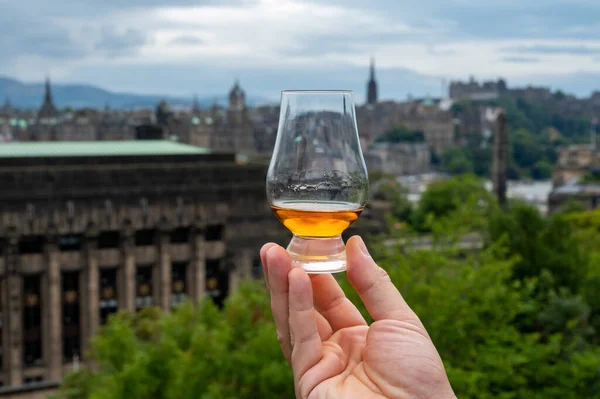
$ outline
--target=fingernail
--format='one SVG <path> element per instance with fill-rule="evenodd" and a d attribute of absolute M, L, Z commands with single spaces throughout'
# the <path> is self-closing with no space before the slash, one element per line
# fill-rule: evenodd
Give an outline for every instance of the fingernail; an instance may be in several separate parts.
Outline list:
<path fill-rule="evenodd" d="M 362 237 L 359 236 L 359 246 L 362 253 L 366 256 L 370 256 L 369 252 L 362 238 Z"/>

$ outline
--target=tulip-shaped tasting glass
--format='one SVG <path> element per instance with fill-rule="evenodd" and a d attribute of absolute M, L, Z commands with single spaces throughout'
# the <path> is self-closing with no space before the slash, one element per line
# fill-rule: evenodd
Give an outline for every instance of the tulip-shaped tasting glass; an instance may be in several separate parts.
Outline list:
<path fill-rule="evenodd" d="M 302 267 L 309 273 L 330 273 L 344 271 L 346 267 L 345 246 L 340 234 L 360 216 L 368 197 L 368 181 L 367 172 L 359 141 L 352 91 L 283 91 L 277 137 L 267 177 L 267 198 L 272 209 L 279 220 L 294 234 L 287 250 L 292 257 L 293 267 Z"/>

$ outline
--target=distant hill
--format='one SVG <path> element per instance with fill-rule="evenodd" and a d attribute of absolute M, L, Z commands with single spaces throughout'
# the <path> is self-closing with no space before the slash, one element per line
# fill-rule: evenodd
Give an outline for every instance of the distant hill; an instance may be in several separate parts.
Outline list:
<path fill-rule="evenodd" d="M 56 84 L 52 83 L 52 94 L 57 108 L 71 107 L 76 108 L 90 107 L 95 108 L 102 108 L 107 104 L 112 108 L 153 107 L 164 98 L 172 106 L 191 106 L 194 98 L 188 98 L 160 95 L 143 95 L 128 93 L 119 93 L 110 91 L 90 85 L 76 84 Z M 17 80 L 5 77 L 0 77 L 0 106 L 7 97 L 15 108 L 36 109 L 41 105 L 44 91 L 44 83 L 24 83 Z M 216 101 L 224 106 L 228 101 L 226 93 L 218 97 L 212 96 L 199 97 L 198 100 L 201 107 L 209 107 Z M 247 98 L 248 105 L 254 105 L 265 101 L 259 98 Z"/>

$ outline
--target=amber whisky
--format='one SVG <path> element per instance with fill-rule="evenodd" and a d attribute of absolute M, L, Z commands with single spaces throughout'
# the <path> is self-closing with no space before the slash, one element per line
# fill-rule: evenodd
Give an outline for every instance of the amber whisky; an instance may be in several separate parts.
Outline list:
<path fill-rule="evenodd" d="M 343 202 L 315 202 L 285 201 L 271 207 L 278 219 L 294 234 L 301 237 L 318 238 L 334 237 L 339 235 L 355 221 L 361 213 L 364 207 L 356 204 Z"/>

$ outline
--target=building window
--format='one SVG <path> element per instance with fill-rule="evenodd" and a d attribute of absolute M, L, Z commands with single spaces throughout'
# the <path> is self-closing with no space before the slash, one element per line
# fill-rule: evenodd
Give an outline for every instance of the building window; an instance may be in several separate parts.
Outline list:
<path fill-rule="evenodd" d="M 187 243 L 189 240 L 189 230 L 191 230 L 187 227 L 180 227 L 173 230 L 170 234 L 170 242 L 176 244 L 183 243 Z"/>
<path fill-rule="evenodd" d="M 23 380 L 25 385 L 29 385 L 44 381 L 42 376 L 37 376 L 35 377 L 28 377 Z"/>
<path fill-rule="evenodd" d="M 149 307 L 153 305 L 152 288 L 152 274 L 153 268 L 150 264 L 145 266 L 137 266 L 136 273 L 136 310 L 139 310 L 143 308 Z"/>
<path fill-rule="evenodd" d="M 187 295 L 187 286 L 186 282 L 187 268 L 187 262 L 172 262 L 172 287 L 171 302 L 171 306 L 174 307 L 184 302 Z"/>
<path fill-rule="evenodd" d="M 206 260 L 206 292 L 208 296 L 212 298 L 215 303 L 220 307 L 222 306 L 227 295 L 229 282 L 229 273 L 221 266 L 222 260 Z"/>
<path fill-rule="evenodd" d="M 77 251 L 81 250 L 82 246 L 82 239 L 81 235 L 65 235 L 59 237 L 58 242 L 60 251 Z"/>
<path fill-rule="evenodd" d="M 43 248 L 44 240 L 43 236 L 22 236 L 19 242 L 19 254 L 35 254 L 43 252 Z"/>
<path fill-rule="evenodd" d="M 120 243 L 120 233 L 117 231 L 107 231 L 101 232 L 98 236 L 98 245 L 97 243 L 99 249 L 118 248 Z"/>
<path fill-rule="evenodd" d="M 23 360 L 25 366 L 34 366 L 42 363 L 41 316 L 40 289 L 40 275 L 31 275 L 23 277 Z"/>
<path fill-rule="evenodd" d="M 218 241 L 222 239 L 222 238 L 224 227 L 223 225 L 211 225 L 206 227 L 205 241 Z"/>
<path fill-rule="evenodd" d="M 105 324 L 110 314 L 117 312 L 117 272 L 116 268 L 112 268 L 108 269 L 100 269 L 100 299 L 99 303 L 100 309 L 100 320 L 101 324 Z"/>
<path fill-rule="evenodd" d="M 62 277 L 62 295 L 63 317 L 63 357 L 65 361 L 72 361 L 76 356 L 79 357 L 81 353 L 80 340 L 80 316 L 79 293 L 79 272 L 75 271 L 73 272 L 63 272 Z"/>
<path fill-rule="evenodd" d="M 155 230 L 153 229 L 140 229 L 142 230 L 137 230 L 135 234 L 135 245 L 138 246 L 151 246 L 155 244 Z"/>

